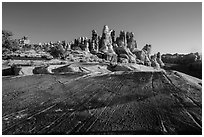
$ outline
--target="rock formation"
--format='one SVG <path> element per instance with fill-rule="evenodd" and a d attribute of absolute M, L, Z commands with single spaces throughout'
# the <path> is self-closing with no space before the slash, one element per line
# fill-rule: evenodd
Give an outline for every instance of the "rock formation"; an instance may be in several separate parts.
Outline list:
<path fill-rule="evenodd" d="M 137 48 L 137 44 L 135 39 L 134 38 L 134 33 L 130 32 L 131 33 L 127 32 L 126 34 L 127 46 L 130 50 L 132 52 Z"/>
<path fill-rule="evenodd" d="M 110 29 L 107 25 L 104 25 L 102 32 L 102 36 L 98 35 L 96 30 L 92 30 L 92 35 L 91 39 L 89 39 L 85 37 L 81 37 L 77 39 L 75 39 L 74 43 L 70 46 L 72 50 L 80 50 L 85 51 L 98 56 L 99 58 L 104 59 L 108 61 L 118 63 L 116 62 L 125 63 L 133 63 L 142 64 L 147 66 L 151 66 L 150 56 L 151 52 L 151 45 L 147 44 L 142 48 L 142 50 L 137 49 L 137 43 L 134 37 L 134 33 L 132 32 L 126 32 L 122 30 L 121 30 L 119 35 L 116 39 L 115 35 L 115 31 Z M 164 65 L 161 59 L 161 54 L 157 59 L 157 60 L 161 67 L 164 66 Z"/>
<path fill-rule="evenodd" d="M 119 37 L 116 38 L 116 42 L 118 46 L 122 47 L 126 47 L 126 39 L 125 32 L 122 30 L 121 29 Z"/>
<path fill-rule="evenodd" d="M 113 48 L 112 41 L 113 33 L 112 33 L 112 37 L 111 34 L 112 31 L 114 30 L 110 30 L 107 25 L 105 25 L 102 32 L 101 43 L 100 50 L 99 48 L 100 53 L 98 53 L 98 55 L 107 60 L 113 62 L 117 62 L 117 55 L 114 50 Z"/>
<path fill-rule="evenodd" d="M 136 56 L 129 50 L 130 49 L 124 46 L 121 45 L 115 48 L 115 52 L 116 52 L 118 56 L 119 62 L 124 63 L 122 62 L 120 61 L 124 59 L 123 58 L 127 59 L 128 61 L 128 63 L 136 63 Z"/>
<path fill-rule="evenodd" d="M 151 66 L 157 69 L 160 69 L 160 66 L 158 62 L 157 61 L 157 54 L 155 54 L 151 56 Z"/>
<path fill-rule="evenodd" d="M 147 44 L 143 47 L 143 49 L 142 50 L 147 54 L 150 59 L 151 48 L 151 45 Z"/>
<path fill-rule="evenodd" d="M 95 41 L 95 43 L 98 38 L 98 36 L 96 30 L 92 30 L 92 41 Z"/>
<path fill-rule="evenodd" d="M 99 44 L 98 40 L 98 36 L 96 30 L 92 30 L 92 38 L 93 39 L 89 40 L 89 45 L 90 45 L 89 49 L 92 54 L 97 54 L 98 52 Z"/>
<path fill-rule="evenodd" d="M 115 33 L 114 29 L 111 33 L 112 44 L 113 43 L 117 42 L 115 40 Z"/>
<path fill-rule="evenodd" d="M 134 52 L 132 53 L 136 55 L 138 62 L 143 64 L 147 66 L 151 66 L 150 56 L 149 58 L 150 54 L 151 48 L 151 45 L 146 44 L 143 48 L 142 50 L 138 50 L 137 48 L 133 48 L 135 49 L 131 52 Z"/>
<path fill-rule="evenodd" d="M 161 68 L 164 67 L 164 64 L 162 60 L 161 59 L 161 55 L 159 51 L 157 54 L 157 58 L 156 59 Z"/>
<path fill-rule="evenodd" d="M 108 46 L 111 45 L 112 45 L 112 41 L 111 34 L 112 30 L 109 29 L 107 25 L 105 25 L 102 32 L 101 45 L 100 49 L 99 50 L 99 51 L 104 52 L 106 52 L 108 50 Z"/>
<path fill-rule="evenodd" d="M 124 62 L 131 63 L 136 63 L 136 56 L 131 52 L 129 47 L 125 46 L 127 45 L 126 42 L 126 36 L 124 31 L 120 31 L 120 33 L 119 37 L 116 38 L 116 43 L 114 47 L 116 54 L 117 52 L 118 57 L 118 61 L 122 63 Z M 128 32 L 128 42 L 130 42 L 129 36 L 130 36 Z M 130 46 L 130 43 L 129 44 Z"/>
<path fill-rule="evenodd" d="M 89 52 L 90 52 L 89 49 L 89 45 L 87 37 L 84 41 L 84 51 Z"/>
<path fill-rule="evenodd" d="M 121 30 L 119 35 L 117 38 L 115 30 L 111 30 L 107 25 L 104 25 L 102 32 L 102 36 L 98 35 L 96 30 L 92 30 L 92 35 L 90 39 L 86 37 L 80 37 L 76 39 L 72 42 L 65 43 L 65 41 L 52 42 L 48 43 L 40 44 L 35 47 L 35 45 L 34 44 L 35 49 L 39 49 L 43 47 L 46 51 L 50 51 L 50 49 L 63 49 L 63 52 L 64 56 L 60 55 L 63 59 L 69 58 L 70 51 L 75 50 L 86 52 L 88 54 L 92 54 L 97 56 L 103 60 L 104 59 L 109 62 L 114 63 L 120 62 L 121 63 L 133 63 L 142 64 L 147 66 L 151 66 L 150 56 L 151 52 L 151 45 L 147 44 L 140 50 L 138 49 L 136 40 L 135 40 L 133 32 L 126 32 L 122 30 Z M 158 53 L 157 61 L 160 65 L 161 67 L 164 66 L 164 65 L 161 59 L 161 55 L 159 54 Z M 194 56 L 190 55 L 188 56 L 194 60 L 195 60 Z"/>

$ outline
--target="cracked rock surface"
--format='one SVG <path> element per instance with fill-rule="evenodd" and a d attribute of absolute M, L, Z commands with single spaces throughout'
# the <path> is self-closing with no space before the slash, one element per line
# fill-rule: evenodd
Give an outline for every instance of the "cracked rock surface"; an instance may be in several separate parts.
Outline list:
<path fill-rule="evenodd" d="M 174 71 L 160 72 L 134 72 L 130 71 L 128 72 L 97 74 L 72 73 L 62 74 L 42 74 L 30 76 L 18 77 L 4 77 L 2 80 L 2 135 L 11 134 L 99 134 L 97 135 L 106 134 L 177 134 L 202 134 L 202 84 L 201 80 L 190 80 L 184 76 Z"/>

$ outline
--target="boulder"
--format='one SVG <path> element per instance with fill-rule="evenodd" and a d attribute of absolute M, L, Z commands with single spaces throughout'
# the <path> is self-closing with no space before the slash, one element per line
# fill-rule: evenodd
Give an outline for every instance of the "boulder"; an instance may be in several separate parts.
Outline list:
<path fill-rule="evenodd" d="M 48 71 L 48 66 L 38 66 L 40 67 L 35 67 L 33 70 L 33 74 L 50 74 L 49 69 Z"/>
<path fill-rule="evenodd" d="M 2 76 L 6 76 L 15 75 L 13 67 L 7 66 L 8 67 L 3 67 L 2 70 Z"/>
<path fill-rule="evenodd" d="M 57 74 L 61 73 L 74 72 L 81 72 L 79 68 L 78 66 L 77 68 L 77 66 L 73 64 L 74 65 L 66 65 L 61 67 L 55 68 L 57 69 L 52 69 L 52 72 Z"/>

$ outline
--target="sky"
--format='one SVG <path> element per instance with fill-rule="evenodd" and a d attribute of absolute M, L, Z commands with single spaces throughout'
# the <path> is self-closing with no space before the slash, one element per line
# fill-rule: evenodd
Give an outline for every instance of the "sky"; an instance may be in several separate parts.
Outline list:
<path fill-rule="evenodd" d="M 41 2 L 35 3 L 29 2 L 25 3 L 21 2 L 17 3 L 11 2 L 2 2 L 2 29 L 12 31 L 14 35 L 13 38 L 20 38 L 24 36 L 28 36 L 31 42 L 34 43 L 66 40 L 66 42 L 72 41 L 76 38 L 84 36 L 85 37 L 91 38 L 91 32 L 94 28 L 97 31 L 98 35 L 102 35 L 102 30 L 104 25 L 108 25 L 110 29 L 114 29 L 116 32 L 116 36 L 118 36 L 120 31 L 121 30 L 133 32 L 139 48 L 140 50 L 146 44 L 152 44 L 152 53 L 162 52 L 163 53 L 179 53 L 202 52 L 202 3 L 200 2 L 171 3 L 167 2 L 157 2 L 153 3 L 147 2 L 144 3 L 140 2 L 114 2 L 112 3 L 108 2 L 104 3 L 98 2 L 93 3 L 89 2 L 78 2 L 74 3 L 68 2 Z"/>

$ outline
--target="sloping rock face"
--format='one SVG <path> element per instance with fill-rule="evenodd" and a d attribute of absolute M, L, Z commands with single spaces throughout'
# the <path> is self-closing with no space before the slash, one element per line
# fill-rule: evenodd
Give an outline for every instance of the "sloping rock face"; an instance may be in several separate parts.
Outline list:
<path fill-rule="evenodd" d="M 155 69 L 155 68 L 142 65 L 137 64 L 127 63 L 126 64 L 122 63 L 122 64 L 113 65 L 109 65 L 108 68 L 109 70 L 114 71 L 127 71 L 142 72 L 154 72 L 161 71 L 165 72 L 165 70 L 161 69 Z"/>
<path fill-rule="evenodd" d="M 202 134 L 202 88 L 199 81 L 189 81 L 185 76 L 175 72 L 170 71 L 165 73 L 161 72 L 115 72 L 107 74 L 101 74 L 93 75 L 81 73 L 75 73 L 51 75 L 37 75 L 13 78 L 2 78 L 2 135 L 11 134 L 78 134 L 139 134 Z"/>
<path fill-rule="evenodd" d="M 45 70 L 43 69 L 47 70 L 45 71 L 50 70 L 48 71 L 54 74 L 75 73 L 73 72 L 90 73 L 110 73 L 116 71 L 143 71 L 147 72 L 147 71 L 151 72 L 160 71 L 165 71 L 162 69 L 156 69 L 152 67 L 148 67 L 143 65 L 134 64 L 130 63 L 125 63 L 113 65 L 109 65 L 101 63 L 70 63 L 72 64 L 64 65 L 59 65 L 55 67 L 54 66 L 52 67 L 49 66 L 48 69 L 44 67 L 44 69 L 42 68 L 40 69 Z M 44 74 L 46 73 L 42 73 L 40 74 Z"/>
<path fill-rule="evenodd" d="M 94 64 L 90 63 L 85 63 L 83 64 L 72 64 L 66 65 L 53 69 L 52 68 L 52 73 L 57 74 L 67 73 L 74 72 L 89 73 L 107 73 L 112 72 L 107 69 L 107 65 L 102 65 L 98 63 Z"/>

